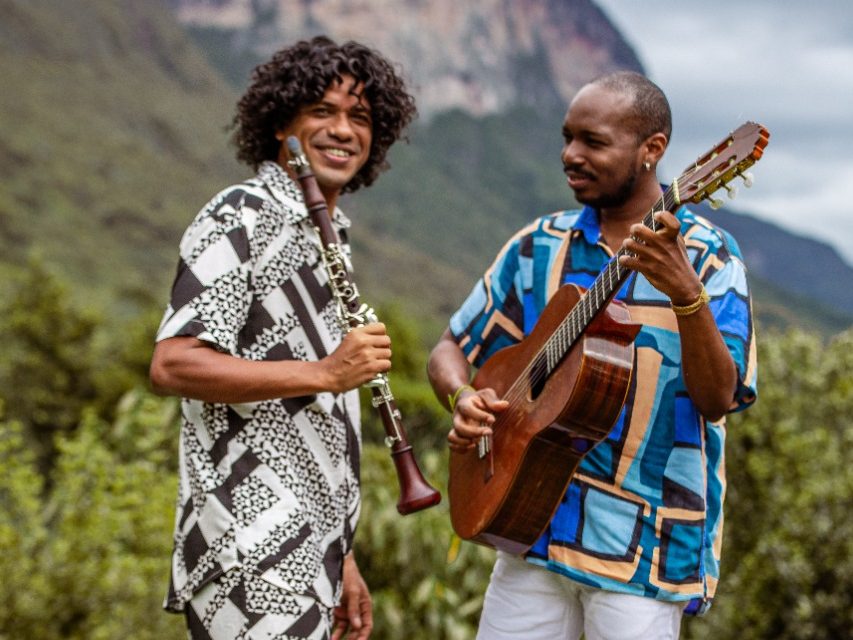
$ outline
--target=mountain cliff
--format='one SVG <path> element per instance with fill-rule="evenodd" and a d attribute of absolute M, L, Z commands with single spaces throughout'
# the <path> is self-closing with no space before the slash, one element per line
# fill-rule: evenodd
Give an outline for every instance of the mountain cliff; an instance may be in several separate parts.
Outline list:
<path fill-rule="evenodd" d="M 273 49 L 283 43 L 273 31 L 279 4 L 256 0 L 180 1 L 177 10 L 207 10 L 205 36 L 194 26 L 195 43 L 177 22 L 167 0 L 0 0 L 0 70 L 5 84 L 0 96 L 0 170 L 0 278 L 34 254 L 71 284 L 76 298 L 104 307 L 118 323 L 124 314 L 149 304 L 163 305 L 173 273 L 179 236 L 199 208 L 218 190 L 250 173 L 235 163 L 225 132 L 239 93 L 224 81 L 220 68 L 242 69 L 241 90 L 262 42 Z M 441 37 L 441 19 L 467 24 L 515 21 L 516 26 L 487 25 L 496 61 L 491 72 L 505 84 L 513 73 L 532 82 L 529 94 L 516 88 L 502 110 L 481 114 L 484 102 L 457 105 L 448 111 L 436 101 L 411 130 L 411 144 L 396 145 L 389 154 L 392 170 L 368 190 L 342 202 L 355 221 L 353 233 L 358 281 L 367 302 L 402 301 L 404 308 L 437 325 L 444 323 L 504 240 L 533 216 L 574 205 L 558 161 L 563 105 L 550 104 L 571 88 L 551 66 L 544 30 L 576 35 L 577 53 L 560 62 L 587 75 L 638 62 L 619 38 L 612 47 L 595 48 L 615 32 L 589 2 L 469 2 L 470 16 L 448 3 L 370 0 L 346 4 L 411 20 L 404 13 L 440 5 L 448 10 L 422 26 L 444 56 L 475 66 L 464 53 L 470 46 Z M 848 282 L 853 273 L 830 249 L 743 215 L 715 218 L 742 242 L 756 287 L 756 308 L 766 324 L 810 326 L 828 332 L 849 326 L 853 302 L 815 286 L 814 269 L 822 270 L 825 282 Z M 320 31 L 319 19 L 338 20 L 324 0 L 301 4 L 314 32 Z M 374 45 L 386 49 L 379 37 L 400 41 L 397 59 L 415 75 L 421 66 L 416 57 L 406 57 L 403 38 L 376 31 Z M 585 12 L 584 25 L 558 24 L 571 11 Z M 234 27 L 248 15 L 256 40 Z M 515 7 L 526 7 L 535 27 L 520 28 L 524 17 Z M 517 55 L 509 49 L 524 40 L 521 34 L 534 42 Z M 493 34 L 514 34 L 509 42 Z M 422 65 L 433 73 L 438 65 Z"/>
<path fill-rule="evenodd" d="M 457 108 L 477 116 L 503 112 L 518 105 L 562 109 L 580 86 L 596 75 L 621 68 L 642 71 L 638 58 L 598 7 L 590 0 L 386 0 L 171 0 L 180 20 L 200 37 L 217 42 L 218 58 L 232 76 L 244 77 L 248 69 L 239 68 L 249 60 L 264 60 L 284 44 L 322 32 L 340 40 L 357 39 L 376 48 L 401 65 L 415 91 L 422 117 Z"/>

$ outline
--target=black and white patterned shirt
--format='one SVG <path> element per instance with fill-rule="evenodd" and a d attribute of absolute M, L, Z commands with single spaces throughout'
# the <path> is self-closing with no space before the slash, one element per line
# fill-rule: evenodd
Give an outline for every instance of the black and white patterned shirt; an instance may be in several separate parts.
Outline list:
<path fill-rule="evenodd" d="M 361 506 L 358 481 L 361 440 L 357 391 L 228 405 L 183 399 L 180 445 L 179 485 L 170 588 L 164 606 L 179 612 L 199 587 L 240 565 L 271 583 L 292 592 L 312 595 L 329 607 L 339 602 L 342 558 L 349 550 Z M 180 246 L 180 261 L 170 300 L 156 340 L 191 335 L 223 352 L 249 360 L 318 360 L 335 350 L 342 338 L 320 253 L 320 241 L 308 217 L 300 189 L 275 162 L 265 162 L 255 178 L 223 190 L 202 209 L 185 233 Z M 333 216 L 346 256 L 350 257 L 345 231 L 350 222 L 338 208 Z"/>

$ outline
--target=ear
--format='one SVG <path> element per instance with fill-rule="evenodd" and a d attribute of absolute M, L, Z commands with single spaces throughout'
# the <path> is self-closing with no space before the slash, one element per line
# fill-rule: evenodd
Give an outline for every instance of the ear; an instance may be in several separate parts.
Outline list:
<path fill-rule="evenodd" d="M 643 161 L 648 162 L 653 166 L 657 165 L 664 154 L 668 144 L 668 138 L 664 133 L 658 132 L 650 136 L 642 143 L 641 147 L 643 155 Z"/>

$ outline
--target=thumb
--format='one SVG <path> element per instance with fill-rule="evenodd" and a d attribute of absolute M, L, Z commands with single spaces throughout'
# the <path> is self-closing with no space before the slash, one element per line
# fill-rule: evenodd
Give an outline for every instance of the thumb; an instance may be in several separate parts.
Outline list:
<path fill-rule="evenodd" d="M 492 412 L 504 410 L 509 404 L 506 400 L 499 398 L 493 389 L 489 388 L 481 396 L 487 408 Z"/>

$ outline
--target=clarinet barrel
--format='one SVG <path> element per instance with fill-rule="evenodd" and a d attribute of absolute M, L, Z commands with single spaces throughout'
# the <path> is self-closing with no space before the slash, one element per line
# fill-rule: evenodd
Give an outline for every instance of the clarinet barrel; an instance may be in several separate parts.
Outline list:
<path fill-rule="evenodd" d="M 376 320 L 373 309 L 360 302 L 357 288 L 350 278 L 336 232 L 332 225 L 326 202 L 315 177 L 297 139 L 292 136 L 286 140 L 292 159 L 289 164 L 295 171 L 304 196 L 306 207 L 320 237 L 323 248 L 322 256 L 342 328 L 345 332 Z M 400 496 L 397 506 L 398 513 L 404 515 L 436 505 L 440 502 L 441 494 L 424 479 L 415 459 L 413 449 L 407 438 L 386 374 L 381 373 L 365 385 L 370 388 L 373 406 L 379 414 L 386 434 L 385 443 L 389 447 L 399 482 Z"/>

